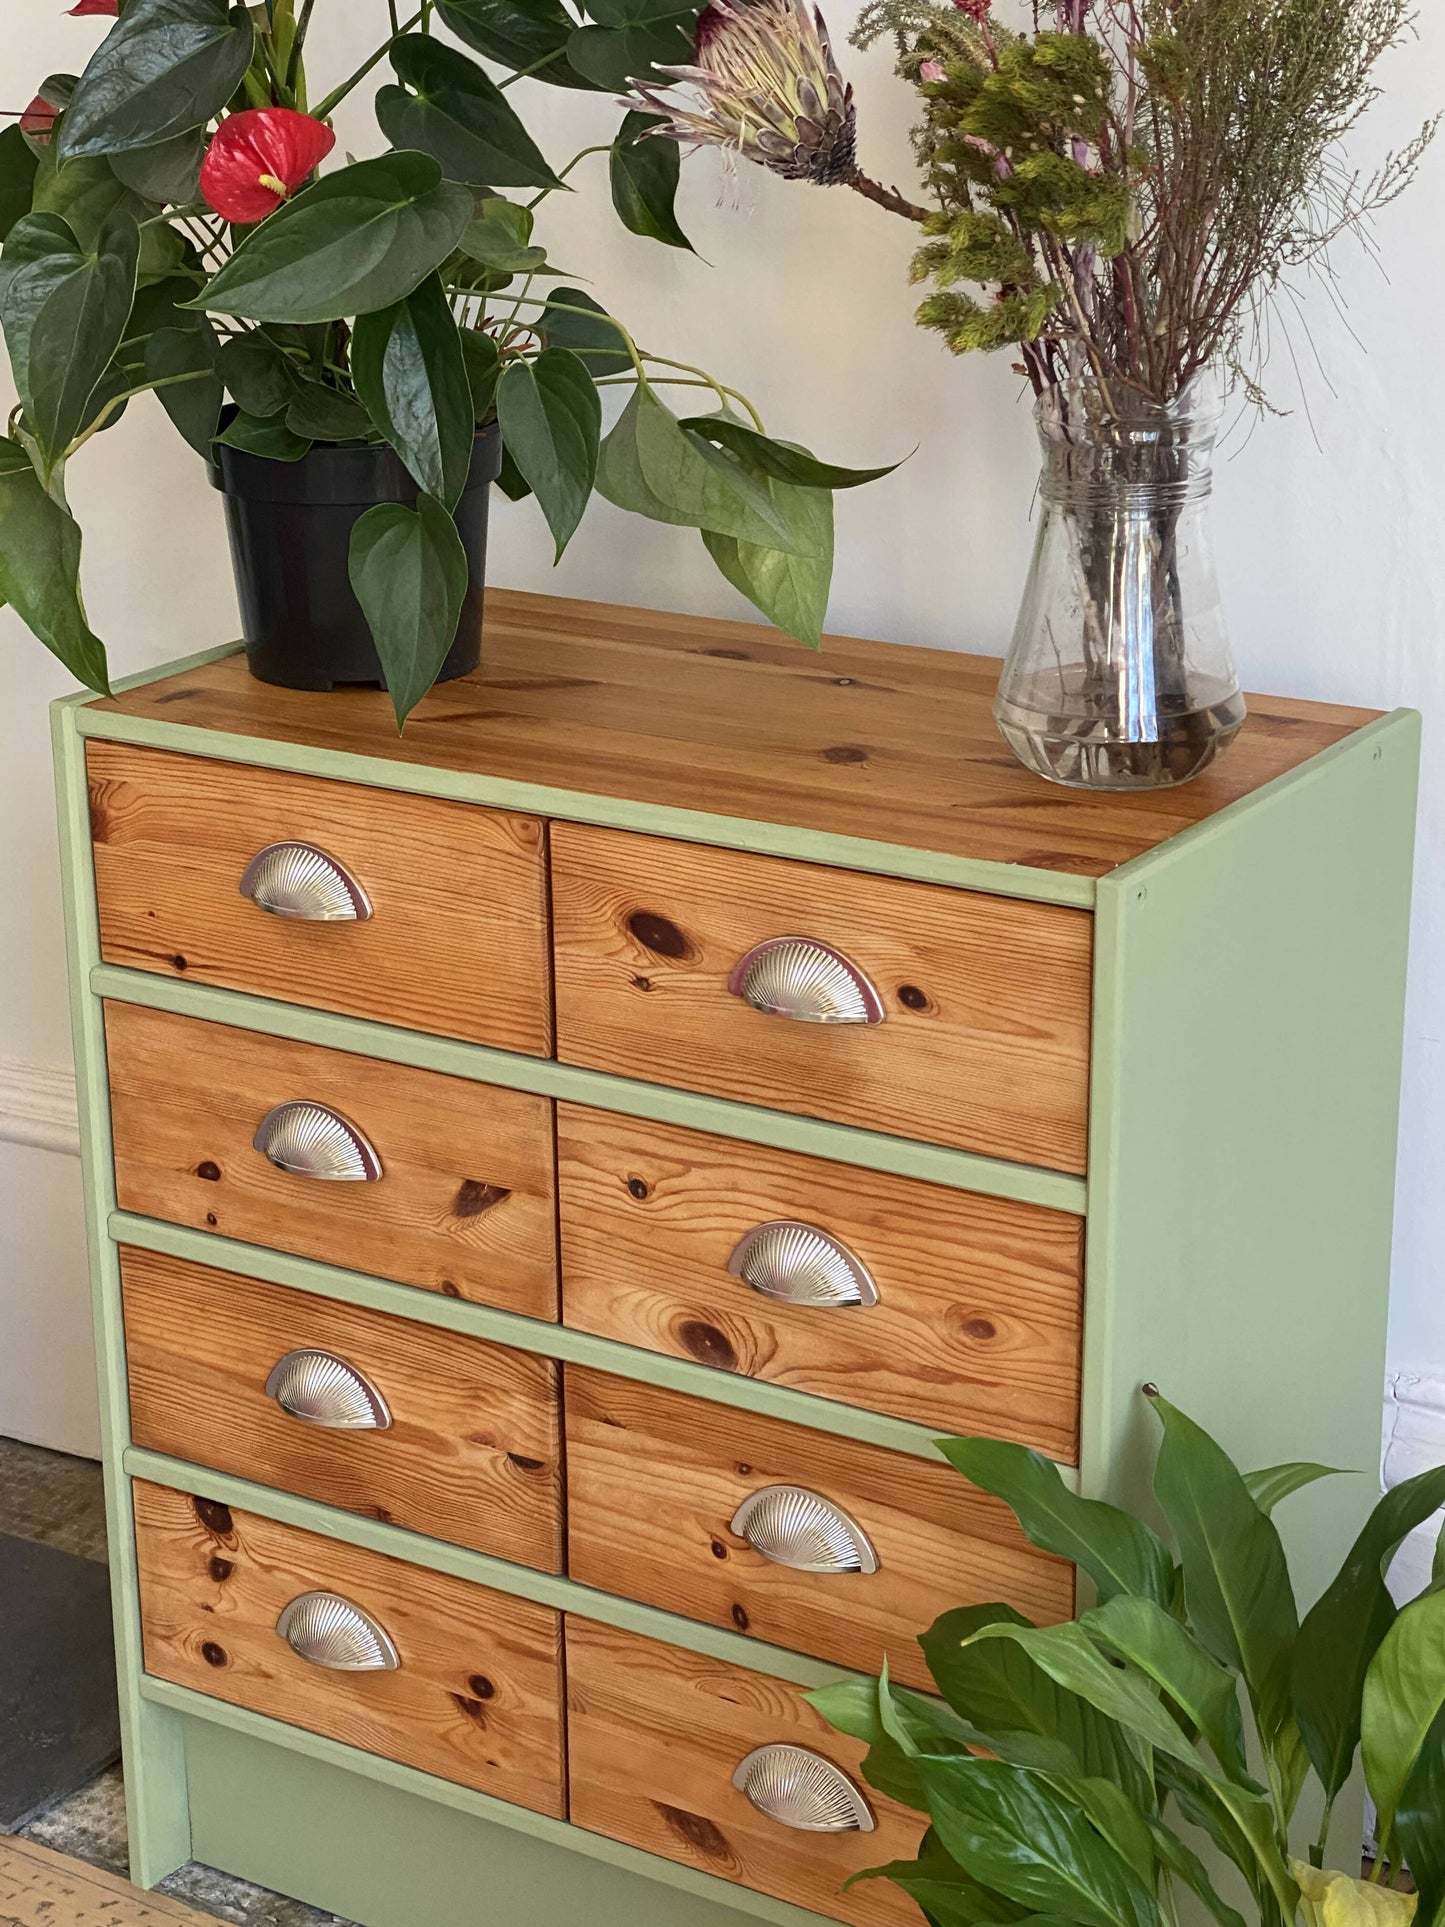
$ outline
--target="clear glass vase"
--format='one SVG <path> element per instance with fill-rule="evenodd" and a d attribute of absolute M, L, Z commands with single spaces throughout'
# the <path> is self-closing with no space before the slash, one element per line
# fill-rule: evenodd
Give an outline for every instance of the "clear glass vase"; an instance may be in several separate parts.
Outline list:
<path fill-rule="evenodd" d="M 1052 781 L 1080 788 L 1145 789 L 1181 784 L 1198 774 L 1233 740 L 1245 716 L 1222 615 L 1207 523 L 1213 453 L 1222 409 L 1214 389 L 1196 385 L 1169 404 L 1156 404 L 1087 382 L 1061 386 L 1041 396 L 1035 412 L 1042 446 L 1041 514 L 1030 572 L 993 710 L 1004 739 L 1026 766 Z"/>

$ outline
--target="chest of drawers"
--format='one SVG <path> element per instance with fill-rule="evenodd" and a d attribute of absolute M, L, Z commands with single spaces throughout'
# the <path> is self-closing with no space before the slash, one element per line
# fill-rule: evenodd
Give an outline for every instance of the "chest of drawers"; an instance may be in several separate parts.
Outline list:
<path fill-rule="evenodd" d="M 1052 790 L 1013 764 L 987 717 L 996 665 L 963 656 L 832 639 L 815 658 L 748 627 L 493 591 L 483 671 L 436 691 L 398 741 L 383 696 L 268 689 L 223 650 L 55 712 L 134 1877 L 150 1885 L 191 1854 L 376 1927 L 743 1927 L 923 1927 L 899 1890 L 848 1876 L 914 1849 L 921 1822 L 862 1783 L 860 1748 L 827 1729 L 801 1690 L 880 1665 L 926 1689 L 916 1634 L 946 1607 L 1001 1597 L 1043 1623 L 1075 1609 L 1074 1574 L 941 1462 L 938 1433 L 980 1432 L 1033 1446 L 1090 1493 L 1141 1502 L 1152 1446 L 1136 1388 L 1152 1379 L 1252 1465 L 1305 1456 L 1368 1467 L 1377 1454 L 1417 748 L 1417 719 L 1259 699 L 1231 756 L 1184 791 L 1103 798 Z M 1323 1571 L 1366 1502 L 1368 1481 L 1294 1500 L 1297 1528 Z M 803 1774 L 821 1831 L 778 1802 L 778 1765 Z"/>

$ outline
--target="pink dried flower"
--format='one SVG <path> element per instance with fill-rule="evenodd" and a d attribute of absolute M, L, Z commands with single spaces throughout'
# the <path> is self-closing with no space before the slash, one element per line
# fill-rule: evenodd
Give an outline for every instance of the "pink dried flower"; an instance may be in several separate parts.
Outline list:
<path fill-rule="evenodd" d="M 934 60 L 925 60 L 919 68 L 919 76 L 921 80 L 928 82 L 937 82 L 946 79 L 946 69 L 941 62 Z"/>
<path fill-rule="evenodd" d="M 952 0 L 955 8 L 981 24 L 990 12 L 991 0 Z"/>

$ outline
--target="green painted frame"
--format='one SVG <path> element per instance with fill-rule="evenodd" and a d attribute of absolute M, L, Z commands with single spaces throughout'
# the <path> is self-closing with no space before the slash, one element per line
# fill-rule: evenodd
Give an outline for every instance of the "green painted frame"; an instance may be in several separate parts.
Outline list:
<path fill-rule="evenodd" d="M 927 1458 L 936 1448 L 920 1427 L 409 1288 L 119 1213 L 112 1184 L 101 998 L 121 999 L 955 1186 L 1085 1214 L 1088 1244 L 1079 1489 L 1146 1506 L 1151 1440 L 1136 1388 L 1149 1377 L 1216 1431 L 1244 1463 L 1313 1455 L 1373 1465 L 1377 1454 L 1419 727 L 1412 711 L 1389 715 L 1099 882 L 690 812 L 672 811 L 104 714 L 83 694 L 56 704 L 53 721 L 130 1811 L 133 1877 L 149 1886 L 189 1855 L 193 1796 L 206 1851 L 258 1879 L 294 1865 L 293 1890 L 334 1908 L 348 1881 L 321 1849 L 292 1862 L 221 1820 L 215 1789 L 246 1784 L 262 1800 L 258 1746 L 334 1791 L 338 1773 L 541 1839 L 536 1817 L 388 1763 L 144 1676 L 127 1479 L 134 1475 L 176 1484 L 809 1685 L 840 1674 L 795 1654 L 137 1449 L 129 1440 L 116 1246 L 127 1241 L 542 1351 Z M 1096 917 L 1089 1181 L 104 965 L 99 955 L 83 749 L 90 735 L 973 889 L 1092 908 Z M 793 1927 L 824 1919 L 548 1820 L 545 1841 L 708 1903 L 697 1927 L 762 1919 Z M 1311 1576 L 1341 1551 L 1372 1491 L 1320 1486 L 1290 1502 Z M 646 1927 L 676 1916 L 640 1905 L 635 1882 L 623 1912 Z M 516 1915 L 517 1927 L 563 1927 L 566 1914 Z M 1281 1359 L 1310 1398 L 1280 1398 Z M 452 1927 L 412 1910 L 395 1927 Z M 1357 1819 L 1344 1802 L 1336 1817 L 1341 1842 Z"/>

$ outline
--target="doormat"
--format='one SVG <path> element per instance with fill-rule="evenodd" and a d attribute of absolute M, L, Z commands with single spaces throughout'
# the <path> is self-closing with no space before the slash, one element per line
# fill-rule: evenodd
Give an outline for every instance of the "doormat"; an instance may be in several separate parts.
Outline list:
<path fill-rule="evenodd" d="M 107 1568 L 100 1563 L 44 1545 L 0 1533 L 0 1832 L 14 1831 L 35 1813 L 79 1789 L 119 1757 L 120 1743 Z"/>

